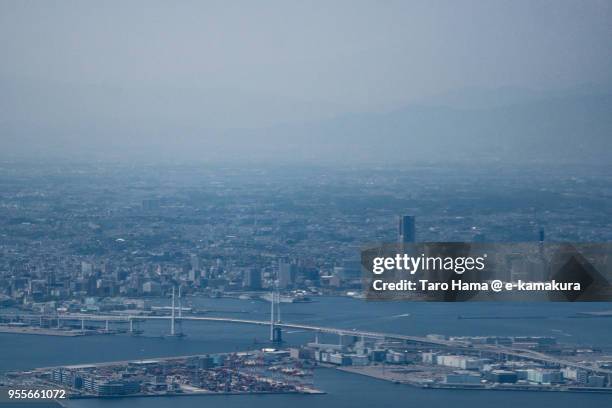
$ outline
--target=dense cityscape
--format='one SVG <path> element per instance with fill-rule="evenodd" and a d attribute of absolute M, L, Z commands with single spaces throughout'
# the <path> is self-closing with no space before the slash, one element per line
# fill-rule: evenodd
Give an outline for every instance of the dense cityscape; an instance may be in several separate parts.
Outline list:
<path fill-rule="evenodd" d="M 559 0 L 243 1 L 188 0 L 0 0 L 0 407 L 57 408 L 192 408 L 204 405 L 227 408 L 466 408 L 611 408 L 612 389 L 612 1 Z"/>
<path fill-rule="evenodd" d="M 559 342 L 555 336 L 405 336 L 293 324 L 281 319 L 282 304 L 315 302 L 321 296 L 361 297 L 360 247 L 375 242 L 393 242 L 398 240 L 500 242 L 574 239 L 583 242 L 608 240 L 612 233 L 602 220 L 612 215 L 606 202 L 612 194 L 612 188 L 598 185 L 598 194 L 584 200 L 597 178 L 594 168 L 577 177 L 546 176 L 547 182 L 525 184 L 511 169 L 499 168 L 496 175 L 488 177 L 469 167 L 456 174 L 425 166 L 405 170 L 377 169 L 367 171 L 300 167 L 248 169 L 169 165 L 163 169 L 120 165 L 42 165 L 19 168 L 2 165 L 0 197 L 2 232 L 0 271 L 3 333 L 63 336 L 146 334 L 149 320 L 164 319 L 171 323 L 167 336 L 183 336 L 182 321 L 214 320 L 262 325 L 268 321 L 210 317 L 210 311 L 193 305 L 196 298 L 255 300 L 272 304 L 269 345 L 254 351 L 245 350 L 231 355 L 209 355 L 55 367 L 8 373 L 6 384 L 67 388 L 70 397 L 197 395 L 204 393 L 321 393 L 308 381 L 312 367 L 327 367 L 424 388 L 468 388 L 553 391 L 609 391 L 612 360 L 607 349 Z M 287 347 L 280 331 L 293 328 L 315 332 L 316 340 Z M 339 341 L 319 341 L 318 332 L 339 335 Z M 398 229 L 398 215 L 408 213 L 414 216 L 401 218 Z M 586 313 L 582 318 L 608 316 Z M 533 168 L 532 181 L 542 171 Z"/>
<path fill-rule="evenodd" d="M 366 244 L 397 241 L 397 215 L 415 214 L 418 241 L 536 242 L 545 236 L 549 241 L 604 242 L 612 236 L 609 224 L 611 188 L 596 177 L 601 170 L 587 168 L 573 177 L 555 176 L 554 168 L 523 170 L 520 176 L 513 168 L 501 167 L 491 174 L 467 166 L 459 173 L 423 166 L 408 170 L 382 169 L 364 170 L 317 168 L 214 168 L 210 166 L 135 167 L 124 165 L 41 165 L 22 167 L 5 164 L 0 169 L 0 217 L 2 240 L 0 246 L 0 303 L 31 310 L 54 311 L 60 306 L 69 310 L 102 307 L 96 300 L 123 297 L 169 296 L 173 286 L 181 286 L 184 296 L 196 292 L 213 296 L 278 287 L 283 293 L 299 289 L 303 294 L 338 293 L 361 289 L 359 251 Z"/>

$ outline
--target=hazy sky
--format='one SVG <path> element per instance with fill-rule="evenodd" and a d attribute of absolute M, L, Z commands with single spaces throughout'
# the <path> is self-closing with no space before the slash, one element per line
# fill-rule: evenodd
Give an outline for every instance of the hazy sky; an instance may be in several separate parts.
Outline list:
<path fill-rule="evenodd" d="M 505 1 L 338 1 L 168 1 L 52 1 L 0 0 L 0 91 L 0 123 L 50 122 L 63 123 L 78 118 L 88 123 L 116 118 L 118 122 L 142 122 L 163 117 L 175 122 L 212 128 L 245 128 L 330 117 L 340 114 L 391 110 L 413 102 L 465 88 L 486 88 L 515 87 L 543 91 L 567 89 L 586 84 L 608 87 L 612 84 L 612 1 L 597 0 Z"/>
<path fill-rule="evenodd" d="M 1 0 L 0 5 L 0 74 L 6 78 L 17 76 L 85 83 L 157 85 L 240 90 L 306 101 L 323 102 L 350 107 L 388 106 L 457 88 L 515 86 L 531 88 L 567 87 L 586 82 L 612 82 L 612 1 L 454 1 L 214 1 L 49 1 Z"/>

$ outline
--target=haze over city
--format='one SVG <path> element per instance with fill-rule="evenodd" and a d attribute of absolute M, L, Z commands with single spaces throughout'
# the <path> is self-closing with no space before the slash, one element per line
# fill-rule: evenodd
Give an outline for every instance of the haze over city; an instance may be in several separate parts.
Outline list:
<path fill-rule="evenodd" d="M 612 392 L 612 204 L 612 0 L 317 0 L 305 2 L 290 0 L 0 0 L 0 407 L 35 402 L 39 407 L 111 408 L 190 408 L 202 406 L 290 408 L 394 407 L 461 408 L 609 408 Z"/>

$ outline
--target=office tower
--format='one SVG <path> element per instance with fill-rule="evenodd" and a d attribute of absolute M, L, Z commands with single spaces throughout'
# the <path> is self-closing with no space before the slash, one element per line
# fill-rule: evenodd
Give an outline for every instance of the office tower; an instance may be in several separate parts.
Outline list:
<path fill-rule="evenodd" d="M 244 271 L 243 287 L 246 289 L 255 290 L 260 290 L 262 287 L 262 279 L 261 270 L 257 268 L 249 268 Z"/>
<path fill-rule="evenodd" d="M 192 270 L 198 270 L 200 269 L 200 265 L 199 258 L 196 254 L 192 254 L 190 257 L 190 265 Z"/>
<path fill-rule="evenodd" d="M 201 276 L 201 271 L 198 269 L 191 269 L 188 274 L 188 277 L 189 281 L 194 282 L 199 281 L 199 280 Z"/>
<path fill-rule="evenodd" d="M 416 242 L 415 237 L 415 216 L 409 216 L 405 215 L 399 217 L 399 243 L 412 243 Z"/>
<path fill-rule="evenodd" d="M 536 276 L 532 278 L 543 281 L 548 279 L 549 272 L 548 270 L 549 266 L 547 260 L 546 260 L 544 243 L 545 239 L 545 233 L 544 228 L 541 227 L 539 230 L 539 246 L 538 244 L 539 257 L 540 269 Z"/>
<path fill-rule="evenodd" d="M 297 268 L 296 265 L 282 261 L 279 261 L 278 274 L 278 284 L 279 288 L 286 289 L 294 284 L 297 272 Z"/>
<path fill-rule="evenodd" d="M 341 279 L 347 280 L 358 279 L 361 277 L 361 264 L 360 260 L 349 259 L 342 261 L 341 265 L 333 268 L 334 275 L 338 275 Z"/>

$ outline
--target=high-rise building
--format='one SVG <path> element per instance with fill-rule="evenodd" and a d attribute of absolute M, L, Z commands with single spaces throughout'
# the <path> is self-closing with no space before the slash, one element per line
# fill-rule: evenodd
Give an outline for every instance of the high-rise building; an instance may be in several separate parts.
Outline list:
<path fill-rule="evenodd" d="M 399 228 L 398 232 L 399 238 L 399 243 L 412 243 L 416 242 L 415 229 L 415 216 L 404 215 L 399 217 Z"/>
<path fill-rule="evenodd" d="M 198 269 L 191 269 L 188 274 L 188 277 L 189 281 L 194 282 L 199 281 L 199 280 L 201 276 L 201 271 Z"/>
<path fill-rule="evenodd" d="M 200 263 L 198 255 L 194 254 L 193 253 L 190 257 L 190 265 L 192 270 L 199 270 L 200 268 Z"/>
<path fill-rule="evenodd" d="M 295 283 L 295 279 L 297 274 L 297 267 L 295 264 L 286 262 L 281 260 L 279 261 L 278 274 L 278 284 L 279 288 L 285 289 L 291 286 Z"/>
<path fill-rule="evenodd" d="M 249 268 L 244 271 L 243 286 L 244 288 L 252 290 L 258 290 L 262 288 L 262 279 L 261 270 L 257 268 Z"/>

